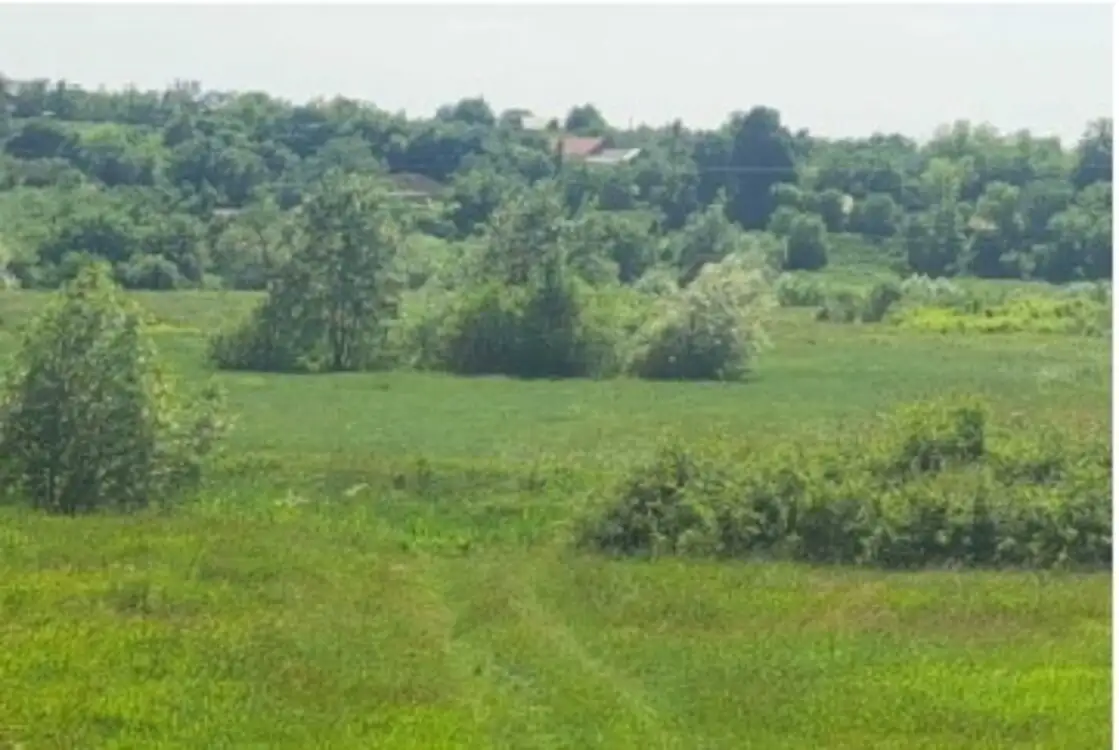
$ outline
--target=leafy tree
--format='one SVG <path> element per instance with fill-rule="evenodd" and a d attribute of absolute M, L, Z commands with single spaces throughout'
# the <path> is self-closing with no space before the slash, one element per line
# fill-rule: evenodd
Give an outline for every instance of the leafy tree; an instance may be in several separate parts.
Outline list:
<path fill-rule="evenodd" d="M 905 247 L 908 267 L 912 272 L 926 275 L 932 278 L 955 275 L 959 271 L 963 252 L 966 246 L 966 237 L 963 230 L 964 220 L 957 203 L 949 200 L 935 206 L 929 211 L 909 218 L 905 232 Z"/>
<path fill-rule="evenodd" d="M 212 241 L 212 259 L 214 271 L 232 288 L 242 290 L 264 290 L 267 283 L 290 258 L 298 242 L 298 226 L 291 214 L 284 214 L 274 201 L 263 201 L 251 205 L 235 215 L 230 221 L 218 227 L 216 236 Z"/>
<path fill-rule="evenodd" d="M 767 230 L 776 236 L 784 238 L 788 237 L 793 224 L 802 213 L 799 209 L 789 205 L 780 205 L 771 216 Z"/>
<path fill-rule="evenodd" d="M 786 182 L 781 182 L 774 185 L 772 190 L 774 199 L 775 210 L 785 207 L 798 211 L 804 210 L 807 204 L 804 192 L 801 188 L 794 184 Z"/>
<path fill-rule="evenodd" d="M 269 296 L 245 328 L 216 337 L 210 353 L 219 366 L 231 369 L 284 370 L 357 370 L 375 364 L 384 340 L 385 324 L 395 316 L 400 284 L 392 272 L 392 260 L 403 243 L 404 231 L 399 214 L 376 178 L 331 172 L 301 211 L 303 243 L 283 267 L 269 290 Z"/>
<path fill-rule="evenodd" d="M 980 199 L 970 223 L 973 233 L 969 243 L 967 267 L 978 276 L 992 278 L 1021 276 L 1019 252 L 1023 249 L 1025 237 L 1025 223 L 1020 210 L 1020 191 L 1017 187 L 999 182 L 991 182 Z"/>
<path fill-rule="evenodd" d="M 690 286 L 659 298 L 658 308 L 638 334 L 629 370 L 638 376 L 655 379 L 738 380 L 744 378 L 753 367 L 757 356 L 768 343 L 764 329 L 767 316 L 775 303 L 772 291 L 772 281 L 765 270 L 764 261 L 757 253 L 742 252 L 703 267 Z"/>
<path fill-rule="evenodd" d="M 167 500 L 199 477 L 201 462 L 223 430 L 219 394 L 211 389 L 196 403 L 177 398 L 155 360 L 155 352 L 143 331 L 141 311 L 120 298 L 106 266 L 86 266 L 29 329 L 5 386 L 0 411 L 0 465 L 9 485 L 39 509 L 70 514 L 109 507 L 132 508 Z"/>
<path fill-rule="evenodd" d="M 571 109 L 564 121 L 564 130 L 568 132 L 583 135 L 603 135 L 608 132 L 609 126 L 605 119 L 595 106 L 591 104 L 585 104 Z"/>
<path fill-rule="evenodd" d="M 1113 242 L 1111 228 L 1112 187 L 1110 183 L 1098 181 L 1079 193 L 1073 205 L 1052 217 L 1047 227 L 1051 240 L 1042 247 L 1038 259 L 1038 274 L 1044 279 L 1055 282 L 1064 282 L 1076 279 L 1089 279 L 1110 278 L 1112 271 Z"/>
<path fill-rule="evenodd" d="M 440 107 L 435 116 L 439 119 L 454 122 L 458 122 L 468 125 L 476 125 L 488 127 L 495 126 L 496 118 L 492 109 L 483 97 L 464 99 L 452 106 Z"/>
<path fill-rule="evenodd" d="M 669 252 L 680 272 L 680 283 L 685 286 L 697 276 L 704 265 L 717 262 L 741 249 L 743 238 L 742 230 L 727 218 L 726 204 L 720 199 L 701 213 L 693 215 L 683 229 L 668 239 Z"/>
<path fill-rule="evenodd" d="M 1071 183 L 1062 179 L 1044 179 L 1026 184 L 1020 191 L 1023 217 L 1026 224 L 1026 234 L 1035 242 L 1044 242 L 1048 238 L 1047 229 L 1051 218 L 1069 207 L 1073 202 L 1076 191 Z"/>
<path fill-rule="evenodd" d="M 207 186 L 215 191 L 221 203 L 232 206 L 241 206 L 248 202 L 253 193 L 266 179 L 267 169 L 262 159 L 244 145 L 225 142 L 221 137 L 194 137 L 170 151 L 167 175 L 174 185 L 186 185 L 198 191 Z"/>
<path fill-rule="evenodd" d="M 814 214 L 799 214 L 791 220 L 786 241 L 785 269 L 791 271 L 801 270 L 808 271 L 819 270 L 828 264 L 828 239 L 826 226 L 822 218 Z"/>
<path fill-rule="evenodd" d="M 887 239 L 897 234 L 902 216 L 901 209 L 890 195 L 885 193 L 872 193 L 862 200 L 855 203 L 850 221 L 851 228 L 856 232 L 877 240 Z"/>
<path fill-rule="evenodd" d="M 796 167 L 790 135 L 781 123 L 780 116 L 776 110 L 757 107 L 735 121 L 733 128 L 733 143 L 728 167 L 731 173 L 728 179 L 730 187 L 728 211 L 731 217 L 746 229 L 760 230 L 764 228 L 776 207 L 774 188 L 778 183 L 796 181 Z"/>
<path fill-rule="evenodd" d="M 449 217 L 460 237 L 465 237 L 484 227 L 496 211 L 518 185 L 516 181 L 492 168 L 487 168 L 458 173 L 451 183 Z"/>
<path fill-rule="evenodd" d="M 820 215 L 828 232 L 837 233 L 844 231 L 848 220 L 848 196 L 836 189 L 830 188 L 811 196 L 808 205 L 812 212 Z"/>
<path fill-rule="evenodd" d="M 485 248 L 481 257 L 479 271 L 484 278 L 498 281 L 512 287 L 527 284 L 534 268 L 551 252 L 566 252 L 566 242 L 573 228 L 558 185 L 550 181 L 539 183 L 518 194 L 511 194 L 494 213 L 485 233 Z"/>
<path fill-rule="evenodd" d="M 1078 190 L 1098 181 L 1111 182 L 1113 165 L 1112 152 L 1112 119 L 1108 116 L 1090 124 L 1078 144 L 1076 151 L 1076 165 L 1071 176 L 1072 183 Z"/>
<path fill-rule="evenodd" d="M 11 110 L 15 107 L 12 102 L 11 87 L 11 82 L 2 74 L 0 74 L 0 140 L 8 138 L 11 132 L 12 126 L 12 121 Z"/>
<path fill-rule="evenodd" d="M 327 141 L 312 155 L 301 161 L 295 169 L 299 172 L 297 182 L 301 185 L 313 185 L 319 182 L 332 170 L 348 173 L 369 174 L 382 174 L 387 171 L 382 159 L 378 159 L 371 147 L 364 139 L 355 136 L 334 137 Z"/>
<path fill-rule="evenodd" d="M 70 161 L 84 172 L 110 187 L 125 185 L 154 185 L 161 166 L 161 154 L 157 143 L 119 125 L 102 125 L 83 133 L 71 150 Z"/>
<path fill-rule="evenodd" d="M 656 219 L 648 213 L 639 211 L 623 212 L 591 211 L 582 216 L 576 228 L 572 251 L 569 257 L 572 264 L 589 281 L 596 279 L 604 264 L 612 266 L 610 273 L 612 279 L 627 284 L 634 282 L 659 260 L 660 241 L 654 232 Z"/>
<path fill-rule="evenodd" d="M 932 203 L 928 210 L 918 215 L 911 217 L 907 225 L 905 238 L 907 261 L 911 271 L 933 277 L 954 275 L 960 271 L 963 263 L 967 240 L 964 230 L 967 221 L 959 197 L 962 180 L 961 172 L 956 166 L 944 159 L 934 159 L 922 177 L 922 188 Z"/>
<path fill-rule="evenodd" d="M 74 146 L 75 140 L 72 134 L 65 126 L 48 119 L 35 119 L 23 124 L 7 141 L 4 146 L 4 151 L 15 158 L 31 160 L 57 158 L 64 158 Z"/>
<path fill-rule="evenodd" d="M 636 190 L 636 201 L 658 212 L 662 218 L 662 225 L 666 230 L 673 231 L 682 227 L 690 216 L 701 208 L 698 192 L 701 179 L 698 167 L 678 144 L 674 144 L 668 153 L 644 154 L 633 166 L 631 174 Z"/>

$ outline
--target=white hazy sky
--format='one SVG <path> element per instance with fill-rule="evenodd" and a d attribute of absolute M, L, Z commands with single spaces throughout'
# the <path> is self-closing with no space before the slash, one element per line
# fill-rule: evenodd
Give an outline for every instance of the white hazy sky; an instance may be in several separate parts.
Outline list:
<path fill-rule="evenodd" d="M 62 78 L 87 86 L 161 88 L 175 78 L 198 80 L 208 89 L 261 90 L 295 100 L 340 94 L 419 116 L 465 96 L 484 95 L 496 110 L 522 106 L 542 115 L 560 115 L 576 103 L 593 102 L 614 123 L 665 123 L 679 116 L 690 126 L 716 127 L 731 112 L 762 104 L 779 108 L 787 125 L 834 137 L 894 131 L 925 139 L 937 125 L 961 118 L 1076 139 L 1088 120 L 1111 113 L 1111 6 L 1061 5 L 640 6 L 190 5 L 24 5 L 0 4 L 0 72 L 17 79 L 36 77 Z"/>

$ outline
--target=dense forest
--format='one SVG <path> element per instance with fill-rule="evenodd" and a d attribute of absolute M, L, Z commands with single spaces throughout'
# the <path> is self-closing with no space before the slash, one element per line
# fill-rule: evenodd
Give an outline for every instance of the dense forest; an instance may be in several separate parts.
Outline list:
<path fill-rule="evenodd" d="M 1112 120 L 1103 118 L 1087 125 L 1079 143 L 1067 148 L 1054 138 L 960 122 L 943 127 L 924 145 L 900 134 L 869 134 L 862 139 L 830 140 L 790 127 L 774 109 L 760 106 L 730 116 L 719 130 L 692 130 L 678 122 L 659 128 L 623 129 L 610 125 L 592 104 L 573 107 L 564 119 L 536 126 L 528 111 L 494 112 L 484 99 L 466 99 L 439 109 L 433 118 L 410 118 L 345 98 L 296 104 L 258 92 L 220 93 L 179 81 L 164 91 L 88 91 L 61 81 L 16 82 L 0 76 L 0 266 L 6 267 L 8 284 L 54 288 L 91 255 L 111 263 L 119 282 L 130 288 L 262 288 L 289 252 L 301 205 L 328 174 L 380 175 L 424 248 L 447 255 L 482 235 L 503 203 L 538 184 L 554 184 L 569 217 L 580 217 L 591 237 L 580 266 L 589 280 L 632 283 L 657 267 L 674 267 L 683 279 L 720 257 L 720 233 L 727 223 L 781 244 L 786 271 L 824 268 L 837 247 L 852 248 L 905 274 L 1041 279 L 1055 282 L 1108 278 L 1111 273 Z M 627 154 L 626 159 L 595 159 L 565 149 L 585 143 Z"/>

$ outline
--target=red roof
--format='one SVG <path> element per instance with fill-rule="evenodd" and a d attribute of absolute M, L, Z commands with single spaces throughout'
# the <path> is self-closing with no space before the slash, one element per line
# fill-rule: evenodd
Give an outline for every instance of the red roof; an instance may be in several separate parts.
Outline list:
<path fill-rule="evenodd" d="M 602 148 L 605 142 L 605 138 L 569 136 L 563 136 L 561 140 L 562 144 L 563 156 L 584 157 L 592 155 Z"/>

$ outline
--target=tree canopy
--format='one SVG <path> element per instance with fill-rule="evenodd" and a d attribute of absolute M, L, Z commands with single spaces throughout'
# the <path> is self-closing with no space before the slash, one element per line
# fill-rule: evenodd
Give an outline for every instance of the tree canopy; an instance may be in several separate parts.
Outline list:
<path fill-rule="evenodd" d="M 920 274 L 1039 278 L 1054 281 L 1106 278 L 1111 272 L 1111 119 L 1089 122 L 1076 145 L 1027 132 L 1001 133 L 986 124 L 947 123 L 925 144 L 900 134 L 872 133 L 858 139 L 828 139 L 794 128 L 774 108 L 758 105 L 733 114 L 716 130 L 691 130 L 678 121 L 662 127 L 623 128 L 609 122 L 593 103 L 579 103 L 543 126 L 524 109 L 496 114 L 483 96 L 472 96 L 440 108 L 432 118 L 410 118 L 344 97 L 296 104 L 261 92 L 215 92 L 191 82 L 178 82 L 161 91 L 87 91 L 64 82 L 0 80 L 0 240 L 7 274 L 29 287 L 54 287 L 72 277 L 81 259 L 92 256 L 110 264 L 116 281 L 130 288 L 162 289 L 209 286 L 261 289 L 292 252 L 296 213 L 320 195 L 326 176 L 342 172 L 378 182 L 382 192 L 403 197 L 416 215 L 407 227 L 447 242 L 465 242 L 485 234 L 509 196 L 526 195 L 542 180 L 557 184 L 569 213 L 588 211 L 620 218 L 594 222 L 598 259 L 582 267 L 614 268 L 619 282 L 630 283 L 658 262 L 696 263 L 687 238 L 714 208 L 743 230 L 770 233 L 789 246 L 784 256 L 792 269 L 827 265 L 834 235 L 849 235 Z M 602 147 L 640 150 L 632 161 L 589 163 L 555 147 L 560 136 L 602 139 Z M 714 261 L 725 254 L 714 246 L 700 254 Z M 700 268 L 680 266 L 679 276 L 694 276 Z"/>

